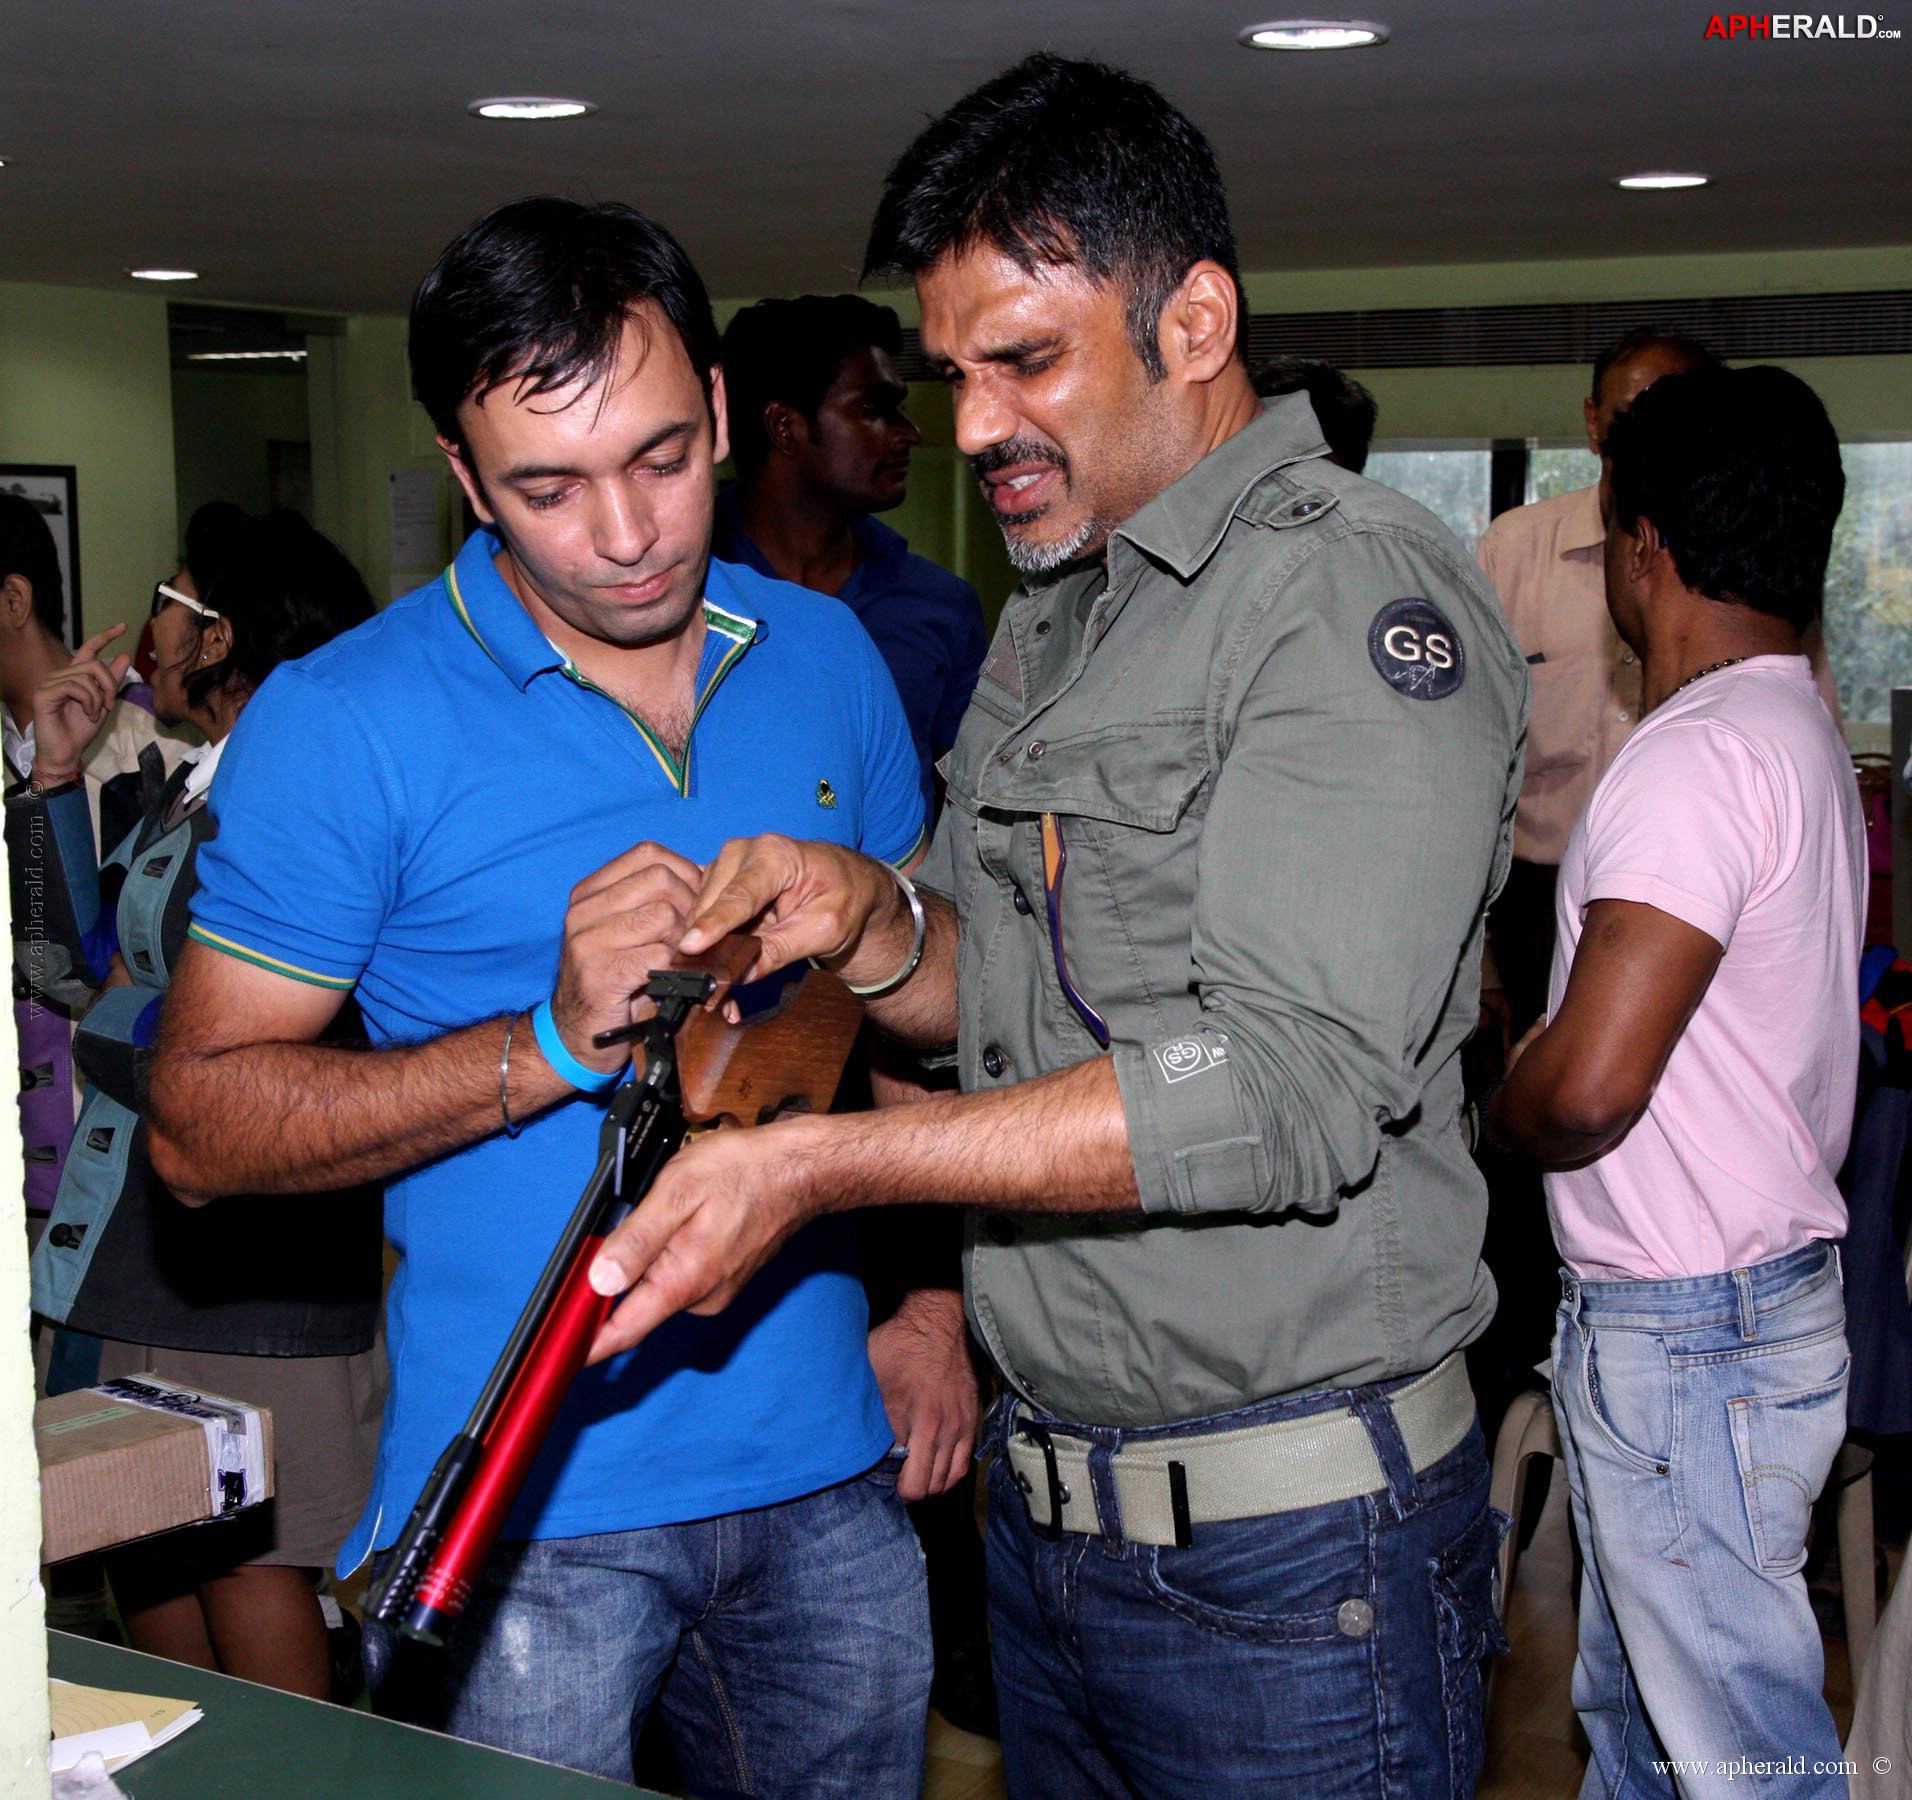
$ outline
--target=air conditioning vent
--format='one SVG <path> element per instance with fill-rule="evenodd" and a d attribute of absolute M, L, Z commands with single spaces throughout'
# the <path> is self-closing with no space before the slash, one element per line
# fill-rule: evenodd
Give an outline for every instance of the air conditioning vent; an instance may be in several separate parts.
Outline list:
<path fill-rule="evenodd" d="M 1276 356 L 1310 357 L 1354 369 L 1437 368 L 1554 364 L 1590 365 L 1601 350 L 1637 326 L 1664 325 L 1697 335 L 1728 359 L 1912 354 L 1912 290 L 1832 294 L 1256 314 L 1248 322 L 1247 349 L 1251 366 Z M 902 364 L 906 379 L 932 379 L 921 357 L 919 335 L 906 331 Z"/>

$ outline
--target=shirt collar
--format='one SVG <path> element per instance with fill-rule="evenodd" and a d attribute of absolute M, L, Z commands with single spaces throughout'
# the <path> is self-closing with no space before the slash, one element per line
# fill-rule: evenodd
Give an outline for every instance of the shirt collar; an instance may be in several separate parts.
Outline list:
<path fill-rule="evenodd" d="M 1599 489 L 1597 485 L 1575 491 L 1566 497 L 1575 503 L 1567 511 L 1560 539 L 1562 553 L 1581 552 L 1605 546 L 1606 530 L 1601 515 L 1599 500 Z"/>
<path fill-rule="evenodd" d="M 866 580 L 888 581 L 907 554 L 907 539 L 869 514 L 852 518 L 850 529 L 859 549 L 859 559 L 838 597 L 853 605 L 858 592 Z M 732 482 L 722 485 L 717 496 L 717 515 L 714 543 L 722 549 L 725 559 L 748 567 L 769 578 L 782 579 L 741 524 L 736 504 L 736 484 Z"/>
<path fill-rule="evenodd" d="M 482 528 L 473 533 L 442 577 L 445 592 L 458 618 L 476 644 L 522 692 L 538 674 L 565 669 L 568 660 L 544 634 L 498 572 L 495 559 L 501 544 L 495 532 Z M 707 630 L 741 645 L 755 640 L 760 623 L 745 612 L 735 585 L 721 563 L 713 559 L 707 568 L 703 611 Z"/>
<path fill-rule="evenodd" d="M 1303 395 L 1291 395 L 1263 401 L 1259 417 L 1204 457 L 1196 466 L 1116 528 L 1115 534 L 1171 568 L 1182 580 L 1192 577 L 1214 552 L 1244 496 L 1271 471 L 1294 462 L 1328 454 L 1315 414 Z"/>

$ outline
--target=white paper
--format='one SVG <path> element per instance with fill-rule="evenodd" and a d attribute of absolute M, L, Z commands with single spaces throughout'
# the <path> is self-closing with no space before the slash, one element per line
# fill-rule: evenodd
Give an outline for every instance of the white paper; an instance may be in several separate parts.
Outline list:
<path fill-rule="evenodd" d="M 389 471 L 390 567 L 396 571 L 435 571 L 442 561 L 438 522 L 439 472 L 430 468 L 402 468 Z"/>

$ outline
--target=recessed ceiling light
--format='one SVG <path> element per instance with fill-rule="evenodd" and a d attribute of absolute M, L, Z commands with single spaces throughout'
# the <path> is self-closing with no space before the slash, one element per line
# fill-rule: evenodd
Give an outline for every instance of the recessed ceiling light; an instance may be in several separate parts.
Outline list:
<path fill-rule="evenodd" d="M 1238 34 L 1238 41 L 1246 47 L 1271 51 L 1301 51 L 1347 49 L 1375 46 L 1389 41 L 1390 27 L 1376 22 L 1363 20 L 1288 19 L 1269 22 L 1249 27 Z"/>
<path fill-rule="evenodd" d="M 504 96 L 473 101 L 467 109 L 472 115 L 492 119 L 521 120 L 544 120 L 574 118 L 594 113 L 598 109 L 594 104 L 575 99 L 533 96 Z"/>
<path fill-rule="evenodd" d="M 186 359 L 193 362 L 208 362 L 278 360 L 304 361 L 308 357 L 305 349 L 276 349 L 251 351 L 190 353 Z"/>
<path fill-rule="evenodd" d="M 159 267 L 129 268 L 125 273 L 136 279 L 159 282 L 177 282 L 198 279 L 199 273 L 193 270 Z"/>
<path fill-rule="evenodd" d="M 0 170 L 8 167 L 12 160 L 10 157 L 0 156 Z"/>
<path fill-rule="evenodd" d="M 1648 172 L 1615 179 L 1614 185 L 1627 191 L 1659 191 L 1700 187 L 1709 184 L 1710 178 L 1704 174 L 1691 172 Z"/>

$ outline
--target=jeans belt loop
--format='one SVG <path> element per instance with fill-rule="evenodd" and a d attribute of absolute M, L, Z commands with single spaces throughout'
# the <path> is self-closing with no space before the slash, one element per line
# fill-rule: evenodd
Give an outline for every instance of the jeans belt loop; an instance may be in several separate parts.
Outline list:
<path fill-rule="evenodd" d="M 1745 1268 L 1737 1268 L 1731 1271 L 1738 1305 L 1740 1335 L 1745 1342 L 1757 1341 L 1759 1334 L 1751 1271 Z"/>

